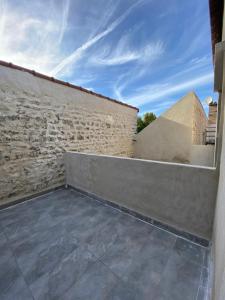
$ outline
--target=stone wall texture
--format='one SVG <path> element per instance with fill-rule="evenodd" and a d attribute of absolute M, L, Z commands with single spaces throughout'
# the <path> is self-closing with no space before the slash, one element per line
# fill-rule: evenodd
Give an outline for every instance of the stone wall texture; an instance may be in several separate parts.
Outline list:
<path fill-rule="evenodd" d="M 133 156 L 133 141 L 136 129 L 137 110 L 81 91 L 39 78 L 28 73 L 0 66 L 0 203 L 11 201 L 65 184 L 65 174 L 63 160 L 64 151 L 72 150 L 100 154 L 104 154 L 120 156 Z"/>
<path fill-rule="evenodd" d="M 209 107 L 209 112 L 208 121 L 208 125 L 216 124 L 217 122 L 217 103 L 212 103 L 214 104 L 210 104 Z"/>
<path fill-rule="evenodd" d="M 202 106 L 201 102 L 196 100 L 193 105 L 193 116 L 192 121 L 193 123 L 192 140 L 193 145 L 203 145 L 204 143 L 204 136 L 206 128 L 208 121 L 204 110 Z"/>

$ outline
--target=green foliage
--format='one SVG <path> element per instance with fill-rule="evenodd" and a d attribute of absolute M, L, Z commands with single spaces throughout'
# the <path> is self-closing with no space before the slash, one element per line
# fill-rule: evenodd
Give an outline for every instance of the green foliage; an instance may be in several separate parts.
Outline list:
<path fill-rule="evenodd" d="M 140 132 L 143 128 L 144 130 L 145 125 L 141 117 L 138 117 L 137 120 L 137 132 Z"/>
<path fill-rule="evenodd" d="M 142 118 L 140 117 L 137 118 L 137 131 L 138 133 L 142 130 L 152 122 L 156 119 L 156 115 L 154 113 L 150 112 L 147 113 L 146 112 Z"/>
<path fill-rule="evenodd" d="M 156 119 L 156 115 L 154 113 L 150 112 L 146 113 L 145 112 L 143 119 L 145 125 L 147 126 L 148 125 Z"/>

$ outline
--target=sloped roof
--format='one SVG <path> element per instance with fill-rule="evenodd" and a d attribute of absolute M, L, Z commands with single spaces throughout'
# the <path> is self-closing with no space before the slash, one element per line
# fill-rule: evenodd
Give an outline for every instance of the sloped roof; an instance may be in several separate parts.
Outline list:
<path fill-rule="evenodd" d="M 39 78 L 40 78 L 59 84 L 78 90 L 95 96 L 106 99 L 106 100 L 111 101 L 118 104 L 137 110 L 138 113 L 139 111 L 139 109 L 138 108 L 128 104 L 122 102 L 103 95 L 86 89 L 82 87 L 78 86 L 75 85 L 68 82 L 63 81 L 43 74 L 30 69 L 19 66 L 8 62 L 2 61 L 0 59 L 0 65 L 6 67 L 7 67 L 25 72 L 29 73 Z"/>

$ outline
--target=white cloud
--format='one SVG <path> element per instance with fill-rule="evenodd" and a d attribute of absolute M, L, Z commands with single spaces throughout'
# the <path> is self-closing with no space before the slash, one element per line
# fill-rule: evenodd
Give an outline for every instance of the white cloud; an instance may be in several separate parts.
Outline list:
<path fill-rule="evenodd" d="M 96 16 L 94 19 L 94 28 L 91 34 L 90 38 L 93 38 L 98 32 L 103 31 L 106 27 L 107 25 L 113 17 L 116 12 L 117 8 L 118 10 L 119 0 L 109 0 L 104 2 L 104 12 L 105 13 L 101 14 L 101 18 L 99 18 L 99 6 L 95 7 L 94 16 Z M 100 5 L 102 4 L 99 1 Z"/>
<path fill-rule="evenodd" d="M 51 71 L 51 75 L 55 76 L 56 75 L 69 65 L 73 63 L 73 64 L 80 60 L 82 57 L 85 51 L 95 44 L 101 39 L 106 36 L 117 28 L 125 19 L 132 11 L 133 9 L 144 2 L 143 0 L 139 0 L 132 5 L 118 18 L 109 25 L 106 30 L 103 31 L 87 41 L 81 46 L 75 50 L 72 54 L 68 56 L 64 59 Z"/>
<path fill-rule="evenodd" d="M 67 21 L 68 21 L 69 10 L 70 6 L 70 0 L 65 0 L 64 2 L 65 4 L 63 9 L 62 18 L 60 34 L 59 36 L 58 43 L 60 45 L 64 37 L 64 34 L 67 29 L 68 25 Z"/>
<path fill-rule="evenodd" d="M 143 105 L 151 102 L 154 110 L 161 110 L 157 105 L 168 100 L 168 96 L 209 84 L 212 80 L 210 51 L 207 52 L 207 27 L 204 22 L 205 18 L 202 11 L 198 11 L 192 21 L 183 26 L 188 26 L 188 30 L 183 30 L 177 39 L 175 26 L 170 28 L 170 21 L 162 23 L 154 28 L 148 27 L 146 17 L 137 8 L 144 3 L 148 5 L 148 10 L 153 5 L 150 0 L 128 0 L 126 6 L 123 0 L 98 0 L 86 1 L 78 0 L 74 1 L 68 0 L 61 1 L 51 0 L 28 1 L 24 0 L 17 1 L 17 6 L 14 0 L 0 0 L 0 59 L 18 64 L 43 73 L 59 77 L 75 84 L 96 87 L 103 92 L 107 91 L 111 96 L 135 105 Z M 178 13 L 173 9 L 179 7 L 181 10 L 184 5 L 170 6 L 171 18 L 178 18 Z M 128 23 L 123 22 L 129 17 Z M 98 80 L 101 84 L 94 84 Z M 153 15 L 152 25 L 155 21 Z M 160 14 L 155 19 L 159 20 Z"/>
<path fill-rule="evenodd" d="M 171 95 L 179 92 L 193 90 L 198 87 L 212 82 L 213 80 L 213 73 L 207 73 L 209 74 L 202 75 L 186 81 L 175 84 L 164 83 L 157 85 L 148 85 L 143 87 L 133 94 L 131 94 L 125 97 L 124 98 L 128 100 L 129 98 L 129 103 L 140 106 L 148 103 L 152 103 L 156 101 L 154 100 L 160 99 L 162 100 Z"/>
<path fill-rule="evenodd" d="M 105 58 L 96 57 L 91 61 L 96 65 L 109 66 L 125 64 L 126 63 L 140 59 L 140 55 L 134 51 L 135 52 L 130 52 L 132 51 L 121 54 L 122 55 L 113 56 Z"/>
<path fill-rule="evenodd" d="M 90 60 L 91 64 L 99 66 L 108 66 L 119 65 L 135 61 L 139 63 L 147 62 L 149 66 L 149 64 L 160 55 L 163 51 L 163 44 L 160 40 L 154 43 L 149 43 L 141 47 L 136 48 L 132 47 L 130 39 L 130 35 L 124 35 L 118 42 L 116 48 L 114 45 L 111 48 L 108 46 L 102 49 L 101 53 L 94 54 Z"/>
<path fill-rule="evenodd" d="M 126 99 L 122 94 L 124 90 L 148 73 L 152 64 L 156 62 L 159 58 L 161 58 L 165 50 L 164 45 L 162 41 L 156 41 L 158 42 L 146 44 L 146 46 L 139 50 L 139 58 L 135 67 L 119 76 L 117 81 L 114 86 L 114 93 L 116 97 L 124 101 L 126 101 Z M 128 101 L 129 101 L 130 104 L 130 98 Z"/>
<path fill-rule="evenodd" d="M 48 74 L 53 65 L 57 64 L 62 58 L 60 51 L 60 45 L 64 37 L 65 32 L 67 29 L 67 22 L 70 4 L 70 0 L 63 1 L 63 6 L 56 6 L 53 1 L 47 5 L 43 2 L 34 2 L 36 3 L 27 2 L 20 7 L 14 7 L 10 1 L 8 2 L 2 0 L 0 4 L 0 55 L 1 59 L 7 61 Z"/>

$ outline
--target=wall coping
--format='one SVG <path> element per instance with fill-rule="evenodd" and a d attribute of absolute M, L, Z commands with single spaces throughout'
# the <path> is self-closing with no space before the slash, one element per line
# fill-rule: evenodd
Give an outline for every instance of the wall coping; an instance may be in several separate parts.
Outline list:
<path fill-rule="evenodd" d="M 216 167 L 210 167 L 198 165 L 192 165 L 179 163 L 171 162 L 160 161 L 152 160 L 148 160 L 144 159 L 134 158 L 119 156 L 108 155 L 102 154 L 88 153 L 73 151 L 66 151 L 66 153 L 72 153 L 87 156 L 105 157 L 121 159 L 126 160 L 139 161 L 149 163 L 160 164 L 162 165 L 175 166 L 187 168 L 203 169 L 208 170 L 216 171 Z"/>

